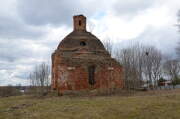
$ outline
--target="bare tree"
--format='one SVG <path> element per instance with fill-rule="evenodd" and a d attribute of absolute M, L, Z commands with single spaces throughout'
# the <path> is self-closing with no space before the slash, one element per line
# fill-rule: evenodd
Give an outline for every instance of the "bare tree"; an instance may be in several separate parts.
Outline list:
<path fill-rule="evenodd" d="M 113 49 L 113 44 L 111 40 L 109 39 L 111 38 L 108 38 L 104 40 L 103 42 L 105 49 L 110 53 L 108 54 L 112 55 Z"/>
<path fill-rule="evenodd" d="M 180 62 L 177 60 L 169 60 L 165 62 L 163 66 L 163 67 L 165 74 L 167 74 L 168 77 L 169 75 L 171 82 L 172 80 L 173 88 L 174 88 L 176 84 L 175 80 L 179 78 L 180 68 Z"/>
<path fill-rule="evenodd" d="M 118 51 L 117 49 L 116 51 L 116 55 L 115 55 L 117 60 L 123 65 L 124 71 L 125 86 L 127 89 L 131 89 L 134 88 L 132 89 L 138 88 L 142 85 L 143 79 L 142 72 L 143 74 L 143 62 L 144 58 L 143 60 L 144 53 L 143 55 L 144 50 L 144 46 L 138 43 L 136 44 L 135 44 L 127 48 L 122 49 Z"/>
<path fill-rule="evenodd" d="M 123 65 L 124 71 L 125 87 L 128 89 L 137 89 L 142 87 L 145 81 L 146 83 L 147 81 L 147 86 L 151 86 L 149 85 L 156 87 L 158 86 L 158 81 L 161 75 L 161 66 L 162 56 L 161 52 L 154 47 L 148 46 L 143 45 L 138 43 L 136 43 L 126 48 L 122 49 L 118 51 L 117 49 L 116 54 L 116 59 Z"/>
<path fill-rule="evenodd" d="M 159 80 L 162 74 L 162 69 L 161 71 L 162 67 L 161 69 L 162 61 L 162 55 L 160 51 L 156 49 L 155 48 L 152 52 L 152 58 L 153 56 L 152 61 L 152 66 L 153 64 L 152 71 L 152 77 L 154 84 L 154 85 L 156 89 L 158 85 L 158 80 Z"/>
<path fill-rule="evenodd" d="M 120 62 L 122 63 L 124 70 L 124 72 L 125 86 L 128 90 L 129 89 L 136 87 L 134 85 L 134 80 L 137 79 L 137 73 L 136 69 L 134 65 L 135 64 L 134 61 L 135 61 L 132 53 L 133 53 L 131 49 L 123 49 L 121 52 L 121 57 Z"/>
<path fill-rule="evenodd" d="M 149 87 L 154 89 L 154 88 L 158 86 L 158 81 L 161 75 L 161 69 L 162 59 L 162 55 L 160 51 L 154 47 L 151 46 L 147 46 L 146 49 L 145 55 L 146 54 L 144 62 L 144 72 L 146 77 L 147 77 L 149 85 L 148 83 L 148 85 Z"/>
<path fill-rule="evenodd" d="M 50 66 L 45 63 L 41 63 L 43 64 L 37 65 L 34 69 L 34 71 L 30 73 L 29 78 L 30 80 L 30 84 L 33 90 L 40 95 L 44 95 L 48 93 L 50 89 L 49 90 L 50 86 L 49 88 L 50 82 Z"/>

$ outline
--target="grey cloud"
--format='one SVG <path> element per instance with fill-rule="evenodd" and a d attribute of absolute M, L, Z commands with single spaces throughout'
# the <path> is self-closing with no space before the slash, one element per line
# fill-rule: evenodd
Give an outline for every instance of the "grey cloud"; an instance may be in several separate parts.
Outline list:
<path fill-rule="evenodd" d="M 120 0 L 118 0 L 114 3 L 113 8 L 114 12 L 118 15 L 129 16 L 133 16 L 138 14 L 138 13 L 143 11 L 153 6 L 155 2 L 155 0 L 124 0 L 126 1 Z"/>
<path fill-rule="evenodd" d="M 35 40 L 28 40 L 28 41 L 21 39 L 2 39 L 1 37 L 0 42 L 0 64 L 2 61 L 2 63 L 6 62 L 10 63 L 15 62 L 20 60 L 24 60 L 28 61 L 30 59 L 35 59 L 44 58 L 42 57 L 47 58 L 51 49 L 53 49 L 52 46 L 48 46 L 48 44 L 43 44 L 39 39 Z M 49 42 L 51 43 L 50 39 Z M 35 50 L 34 48 L 35 46 Z"/>
<path fill-rule="evenodd" d="M 91 15 L 96 13 L 96 10 L 100 8 L 100 7 L 95 0 L 83 2 L 83 0 L 78 0 L 80 1 L 74 0 L 23 0 L 18 2 L 18 11 L 20 15 L 24 20 L 27 24 L 38 25 L 44 25 L 48 24 L 56 26 L 65 24 L 66 25 L 72 24 L 72 16 L 76 14 L 84 14 L 87 16 L 91 16 Z M 99 1 L 103 2 L 102 0 Z"/>
<path fill-rule="evenodd" d="M 3 61 L 13 62 L 19 59 L 23 58 L 27 58 L 32 57 L 32 53 L 31 49 L 27 49 L 25 46 L 30 44 L 23 44 L 23 42 L 21 40 L 17 39 L 13 39 L 7 40 L 1 39 L 0 42 L 0 60 Z M 3 40 L 5 41 L 2 41 Z"/>
<path fill-rule="evenodd" d="M 27 85 L 28 83 L 27 76 L 25 72 L 22 72 L 16 69 L 12 70 L 0 70 L 0 76 L 1 74 L 0 82 L 0 86 L 9 85 L 18 85 L 16 84 Z M 15 74 L 12 72 L 20 72 L 16 74 Z"/>
<path fill-rule="evenodd" d="M 0 70 L 9 70 L 13 69 L 13 65 L 11 65 L 11 63 L 6 61 L 2 61 L 1 59 L 0 64 Z M 7 64 L 8 64 L 8 65 L 7 66 Z"/>
<path fill-rule="evenodd" d="M 143 44 L 145 45 L 149 45 L 154 46 L 160 50 L 161 50 L 164 55 L 167 55 L 175 58 L 176 57 L 176 53 L 175 50 L 178 40 L 178 36 L 176 28 L 175 28 L 172 26 L 167 26 L 159 28 L 155 28 L 150 26 L 151 27 L 147 27 L 144 32 L 137 37 L 133 39 L 127 40 L 127 41 L 125 40 L 120 43 L 122 47 L 127 47 L 127 44 L 130 44 L 138 42 Z"/>
<path fill-rule="evenodd" d="M 175 56 L 176 55 L 175 48 L 178 40 L 178 36 L 176 28 L 175 28 L 172 26 L 165 26 L 167 27 L 162 27 L 158 29 L 159 28 L 146 28 L 148 29 L 144 31 L 144 33 L 138 38 L 142 41 L 140 42 L 144 42 L 144 43 L 153 45 L 160 49 L 161 49 L 164 54 L 167 54 Z"/>
<path fill-rule="evenodd" d="M 32 44 L 29 43 L 28 45 L 29 40 L 28 42 L 25 42 L 22 40 L 15 39 L 5 40 L 0 39 L 0 72 L 1 76 L 0 81 L 0 85 L 14 84 L 18 84 L 20 83 L 25 84 L 27 78 L 29 73 L 33 66 L 34 66 L 39 63 L 43 60 L 47 61 L 50 57 L 49 53 L 48 53 L 46 49 L 44 52 L 43 48 L 41 51 L 41 48 L 38 48 L 39 52 L 38 52 L 32 48 L 27 46 Z M 36 44 L 36 41 L 32 40 L 33 44 Z"/>
<path fill-rule="evenodd" d="M 16 18 L 15 18 L 0 16 L 0 37 L 3 38 L 7 38 L 11 39 L 16 38 L 36 38 L 40 36 L 44 33 L 45 33 L 45 30 L 40 29 L 29 25 L 24 24 L 24 23 Z"/>

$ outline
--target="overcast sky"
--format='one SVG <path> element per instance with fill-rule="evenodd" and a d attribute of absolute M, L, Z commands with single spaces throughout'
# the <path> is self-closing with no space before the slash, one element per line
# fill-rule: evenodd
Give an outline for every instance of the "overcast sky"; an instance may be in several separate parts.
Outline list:
<path fill-rule="evenodd" d="M 105 0 L 1 0 L 0 3 L 0 85 L 6 85 L 10 84 L 13 85 L 19 84 L 26 85 L 29 83 L 27 79 L 29 73 L 35 65 L 44 61 L 51 64 L 51 59 L 50 61 L 51 54 L 56 48 L 59 43 L 68 33 L 72 31 L 72 15 L 83 14 L 87 17 L 88 23 L 94 29 L 90 29 L 96 36 L 102 40 L 109 38 L 120 47 L 125 47 L 129 42 L 136 41 L 146 44 L 156 46 L 164 53 L 175 55 L 175 49 L 178 39 L 177 29 L 175 25 L 177 21 L 177 12 L 180 7 L 180 0 Z"/>

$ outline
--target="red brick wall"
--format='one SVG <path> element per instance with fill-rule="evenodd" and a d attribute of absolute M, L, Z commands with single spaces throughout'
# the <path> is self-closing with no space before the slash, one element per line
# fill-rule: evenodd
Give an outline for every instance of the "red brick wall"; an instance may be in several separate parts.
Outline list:
<path fill-rule="evenodd" d="M 88 74 L 87 67 L 85 66 L 78 66 L 74 67 L 72 66 L 68 66 L 65 64 L 58 64 L 57 59 L 55 60 L 56 65 L 52 65 L 54 66 L 52 69 L 53 73 L 51 74 L 55 77 L 53 77 L 53 82 L 52 86 L 54 89 L 58 89 L 58 91 L 62 93 L 67 90 L 79 90 L 97 88 L 123 88 L 122 71 L 122 67 L 118 66 L 112 66 L 113 68 L 112 70 L 108 70 L 109 66 L 96 66 L 95 76 L 95 80 L 96 82 L 93 86 L 89 84 L 88 79 Z M 60 60 L 61 59 L 58 59 L 59 62 Z"/>
<path fill-rule="evenodd" d="M 74 30 L 86 31 L 86 17 L 82 16 L 74 16 L 73 18 L 74 22 L 73 20 L 74 24 Z M 81 24 L 78 23 L 81 22 Z"/>

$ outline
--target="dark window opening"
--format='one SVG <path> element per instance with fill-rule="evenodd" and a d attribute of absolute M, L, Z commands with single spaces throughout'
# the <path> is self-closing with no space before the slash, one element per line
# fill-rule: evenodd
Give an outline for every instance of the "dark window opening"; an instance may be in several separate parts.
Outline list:
<path fill-rule="evenodd" d="M 88 80 L 89 78 L 89 83 L 90 85 L 94 85 L 96 82 L 95 81 L 95 77 L 94 79 L 95 75 L 95 66 L 89 66 L 88 69 L 88 73 L 89 75 Z"/>
<path fill-rule="evenodd" d="M 81 21 L 79 21 L 79 26 L 81 26 Z"/>
<path fill-rule="evenodd" d="M 81 46 L 85 46 L 87 44 L 83 41 L 81 41 L 80 44 Z"/>

